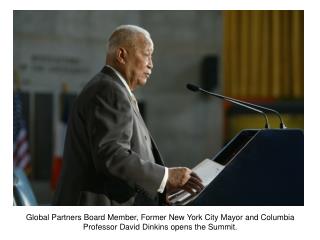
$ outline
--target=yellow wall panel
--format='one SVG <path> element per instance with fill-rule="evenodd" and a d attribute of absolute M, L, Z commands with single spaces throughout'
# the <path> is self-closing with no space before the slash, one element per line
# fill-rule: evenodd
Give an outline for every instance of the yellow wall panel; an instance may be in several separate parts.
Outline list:
<path fill-rule="evenodd" d="M 284 98 L 303 98 L 303 37 L 304 39 L 303 26 L 304 19 L 303 11 L 257 11 L 224 11 L 224 51 L 223 62 L 224 90 L 226 95 L 244 98 L 271 98 L 275 99 Z"/>

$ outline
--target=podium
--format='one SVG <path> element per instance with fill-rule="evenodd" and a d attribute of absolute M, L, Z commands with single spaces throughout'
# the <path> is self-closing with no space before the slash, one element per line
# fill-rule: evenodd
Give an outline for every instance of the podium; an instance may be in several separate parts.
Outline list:
<path fill-rule="evenodd" d="M 304 205 L 304 136 L 302 130 L 296 129 L 250 129 L 242 131 L 229 142 L 212 160 L 222 165 L 223 169 L 197 197 L 187 204 L 189 205 L 200 206 L 300 206 Z"/>

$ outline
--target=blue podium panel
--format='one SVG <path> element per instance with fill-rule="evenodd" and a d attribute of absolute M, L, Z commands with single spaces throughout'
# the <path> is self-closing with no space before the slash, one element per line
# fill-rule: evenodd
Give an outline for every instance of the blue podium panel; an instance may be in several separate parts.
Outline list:
<path fill-rule="evenodd" d="M 224 165 L 224 169 L 190 205 L 197 205 L 246 206 L 300 206 L 304 204 L 304 136 L 302 131 L 298 129 L 263 129 L 259 130 L 243 130 L 224 147 L 212 160 Z"/>

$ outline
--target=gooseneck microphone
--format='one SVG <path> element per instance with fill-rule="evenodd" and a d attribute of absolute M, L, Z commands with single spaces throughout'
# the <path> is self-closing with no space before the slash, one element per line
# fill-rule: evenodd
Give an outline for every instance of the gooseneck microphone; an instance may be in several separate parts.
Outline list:
<path fill-rule="evenodd" d="M 227 99 L 235 101 L 255 108 L 267 110 L 267 111 L 275 113 L 278 117 L 280 121 L 280 129 L 285 129 L 288 127 L 286 127 L 282 118 L 279 112 L 273 109 L 269 108 L 259 105 L 243 101 L 236 99 L 231 98 L 226 96 L 224 96 L 214 93 L 209 92 L 199 87 L 192 84 L 187 84 L 187 88 L 192 91 L 198 91 L 206 93 L 226 100 Z"/>
<path fill-rule="evenodd" d="M 200 92 L 223 99 L 232 103 L 243 107 L 259 113 L 264 115 L 265 121 L 265 128 L 269 129 L 269 123 L 266 113 L 254 107 L 261 107 L 257 105 L 253 107 L 253 103 L 252 105 L 245 102 L 228 97 L 223 96 L 215 93 L 209 92 L 199 87 L 192 84 L 188 84 L 186 85 L 187 89 L 188 89 L 195 92 Z M 281 121 L 282 123 L 282 120 Z"/>

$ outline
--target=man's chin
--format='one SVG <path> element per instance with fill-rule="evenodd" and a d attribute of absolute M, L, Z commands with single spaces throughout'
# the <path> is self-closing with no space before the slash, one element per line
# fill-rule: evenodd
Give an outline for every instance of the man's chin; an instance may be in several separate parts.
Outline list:
<path fill-rule="evenodd" d="M 148 79 L 146 77 L 145 79 L 141 79 L 139 82 L 140 87 L 141 86 L 144 86 L 147 82 Z"/>

